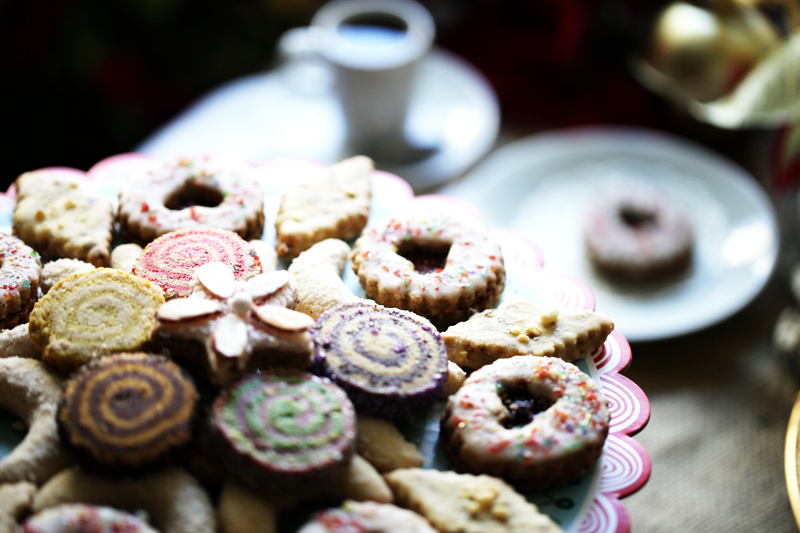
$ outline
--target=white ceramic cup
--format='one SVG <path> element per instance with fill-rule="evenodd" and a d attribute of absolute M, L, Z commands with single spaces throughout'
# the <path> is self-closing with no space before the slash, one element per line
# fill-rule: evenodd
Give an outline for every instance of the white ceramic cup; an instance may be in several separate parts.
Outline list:
<path fill-rule="evenodd" d="M 417 67 L 432 45 L 435 35 L 435 24 L 432 16 L 422 5 L 412 0 L 333 0 L 320 8 L 313 17 L 309 28 L 291 30 L 282 40 L 283 52 L 294 56 L 299 48 L 306 57 L 310 53 L 322 58 L 331 66 L 335 76 L 335 84 L 347 126 L 347 139 L 351 152 L 368 154 L 385 152 L 393 145 L 400 147 L 404 140 L 404 129 Z"/>

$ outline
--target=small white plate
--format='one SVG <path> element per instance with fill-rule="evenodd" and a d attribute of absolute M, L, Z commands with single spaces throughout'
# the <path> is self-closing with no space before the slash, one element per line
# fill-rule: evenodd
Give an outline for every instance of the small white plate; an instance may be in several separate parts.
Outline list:
<path fill-rule="evenodd" d="M 268 72 L 237 79 L 209 93 L 144 141 L 136 150 L 158 157 L 203 153 L 232 154 L 257 164 L 275 157 L 292 156 L 332 163 L 349 156 L 346 146 L 346 127 L 341 107 L 335 94 L 332 73 L 325 65 L 312 62 L 299 62 Z M 406 136 L 413 145 L 432 148 L 416 161 L 391 166 L 381 165 L 380 169 L 401 176 L 417 191 L 427 190 L 462 174 L 491 149 L 499 132 L 500 112 L 496 94 L 481 73 L 463 59 L 442 49 L 434 48 L 420 64 L 406 123 Z"/>
<path fill-rule="evenodd" d="M 773 204 L 752 176 L 734 163 L 694 143 L 651 130 L 612 127 L 570 130 L 536 135 L 516 141 L 497 150 L 460 181 L 444 188 L 443 193 L 465 200 L 476 207 L 489 225 L 512 229 L 527 235 L 541 248 L 548 268 L 573 275 L 589 284 L 595 294 L 597 310 L 607 314 L 629 341 L 657 340 L 693 332 L 723 320 L 745 306 L 760 292 L 774 269 L 780 244 Z M 696 237 L 693 265 L 682 278 L 656 285 L 629 287 L 611 284 L 594 272 L 587 259 L 583 239 L 583 223 L 586 209 L 603 188 L 624 182 L 655 184 L 666 191 L 690 215 Z"/>

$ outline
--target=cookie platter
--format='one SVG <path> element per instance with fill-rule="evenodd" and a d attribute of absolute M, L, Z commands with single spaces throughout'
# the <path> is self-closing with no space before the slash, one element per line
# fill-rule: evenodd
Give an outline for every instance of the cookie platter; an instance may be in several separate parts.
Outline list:
<path fill-rule="evenodd" d="M 624 336 L 614 330 L 603 346 L 575 364 L 599 383 L 608 399 L 611 412 L 611 425 L 601 458 L 587 474 L 559 488 L 526 495 L 543 512 L 551 516 L 565 531 L 587 533 L 617 533 L 631 530 L 628 515 L 620 499 L 640 489 L 650 476 L 650 462 L 646 451 L 631 437 L 643 428 L 649 419 L 649 403 L 641 389 L 621 374 L 631 361 L 631 350 Z M 545 260 L 539 247 L 521 235 L 509 230 L 495 228 L 490 230 L 501 246 L 506 265 L 507 279 L 501 303 L 525 299 L 576 309 L 594 309 L 594 296 L 588 285 L 575 277 L 545 268 Z M 480 219 L 480 214 L 471 206 L 451 197 L 438 195 L 415 196 L 407 183 L 394 175 L 378 171 L 372 174 L 372 195 L 370 222 L 401 214 L 408 210 L 422 206 L 448 211 L 465 212 Z M 258 165 L 256 169 L 265 197 L 266 228 L 262 239 L 275 245 L 274 221 L 280 199 L 288 185 L 317 178 L 325 171 L 326 166 L 309 160 L 293 158 L 277 158 Z M 439 426 L 445 403 L 439 402 L 426 413 L 398 425 L 408 440 L 416 443 L 426 458 L 425 468 L 448 470 L 453 469 L 440 445 Z M 123 178 L 133 169 L 152 165 L 152 157 L 140 154 L 122 154 L 102 160 L 86 173 L 73 169 L 59 168 L 50 171 L 84 175 L 90 179 L 94 189 L 104 194 L 115 203 Z M 6 455 L 23 436 L 10 417 L 0 411 L 0 457 Z M 0 231 L 9 233 L 16 194 L 13 188 L 0 196 Z M 365 294 L 349 264 L 345 267 L 344 282 L 358 297 Z"/>

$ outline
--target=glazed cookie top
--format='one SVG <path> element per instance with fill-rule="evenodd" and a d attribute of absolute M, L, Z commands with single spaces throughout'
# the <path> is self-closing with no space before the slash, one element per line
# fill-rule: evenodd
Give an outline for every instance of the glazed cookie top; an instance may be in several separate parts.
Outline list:
<path fill-rule="evenodd" d="M 263 210 L 263 194 L 250 166 L 205 157 L 189 158 L 184 157 L 142 170 L 139 174 L 130 177 L 120 192 L 120 207 L 157 228 L 158 235 L 190 226 L 199 226 L 229 228 L 248 227 L 248 218 Z M 182 195 L 192 197 L 210 205 L 181 205 Z"/>
<path fill-rule="evenodd" d="M 446 423 L 463 437 L 462 455 L 467 449 L 471 457 L 490 455 L 496 460 L 509 460 L 527 464 L 538 461 L 540 457 L 565 455 L 580 449 L 584 442 L 595 442 L 599 439 L 605 439 L 610 419 L 607 400 L 597 384 L 586 374 L 573 365 L 557 358 L 522 355 L 496 361 L 472 373 L 461 389 L 448 399 L 449 419 Z"/>
<path fill-rule="evenodd" d="M 187 296 L 191 290 L 191 283 L 195 272 L 200 266 L 213 262 L 220 262 L 226 265 L 233 271 L 235 280 L 245 280 L 262 273 L 261 264 L 257 254 L 251 245 L 232 231 L 216 228 L 205 227 L 183 229 L 165 234 L 148 244 L 134 264 L 132 273 L 138 276 L 151 281 L 162 288 L 167 298 Z"/>
<path fill-rule="evenodd" d="M 20 239 L 9 234 L 0 234 L 0 296 L 2 301 L 20 297 L 20 291 L 27 292 L 33 290 L 34 298 L 40 279 L 42 268 L 40 255 Z"/>
<path fill-rule="evenodd" d="M 97 506 L 82 504 L 63 504 L 42 511 L 29 518 L 22 524 L 21 533 L 156 533 L 156 531 L 143 521 L 135 516 L 109 507 Z"/>
<path fill-rule="evenodd" d="M 453 216 L 446 213 L 429 213 L 417 218 L 393 218 L 381 224 L 366 229 L 356 243 L 352 256 L 354 270 L 360 274 L 368 270 L 367 277 L 377 279 L 378 286 L 401 293 L 422 296 L 432 296 L 450 300 L 457 300 L 462 292 L 474 292 L 483 290 L 488 286 L 487 278 L 492 277 L 504 269 L 500 247 L 482 223 Z M 441 268 L 416 268 L 413 262 L 402 255 L 407 252 L 446 253 L 445 266 Z"/>

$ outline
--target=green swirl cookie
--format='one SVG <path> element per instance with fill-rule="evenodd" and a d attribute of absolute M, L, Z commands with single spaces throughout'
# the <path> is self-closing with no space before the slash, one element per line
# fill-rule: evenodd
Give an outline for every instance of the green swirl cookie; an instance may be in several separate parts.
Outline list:
<path fill-rule="evenodd" d="M 251 376 L 224 390 L 215 401 L 212 412 L 215 432 L 223 457 L 230 471 L 244 483 L 255 489 L 283 489 L 292 490 L 316 484 L 321 485 L 327 484 L 343 473 L 353 455 L 355 442 L 355 410 L 344 391 L 327 379 L 302 372 L 285 369 L 266 372 Z"/>

